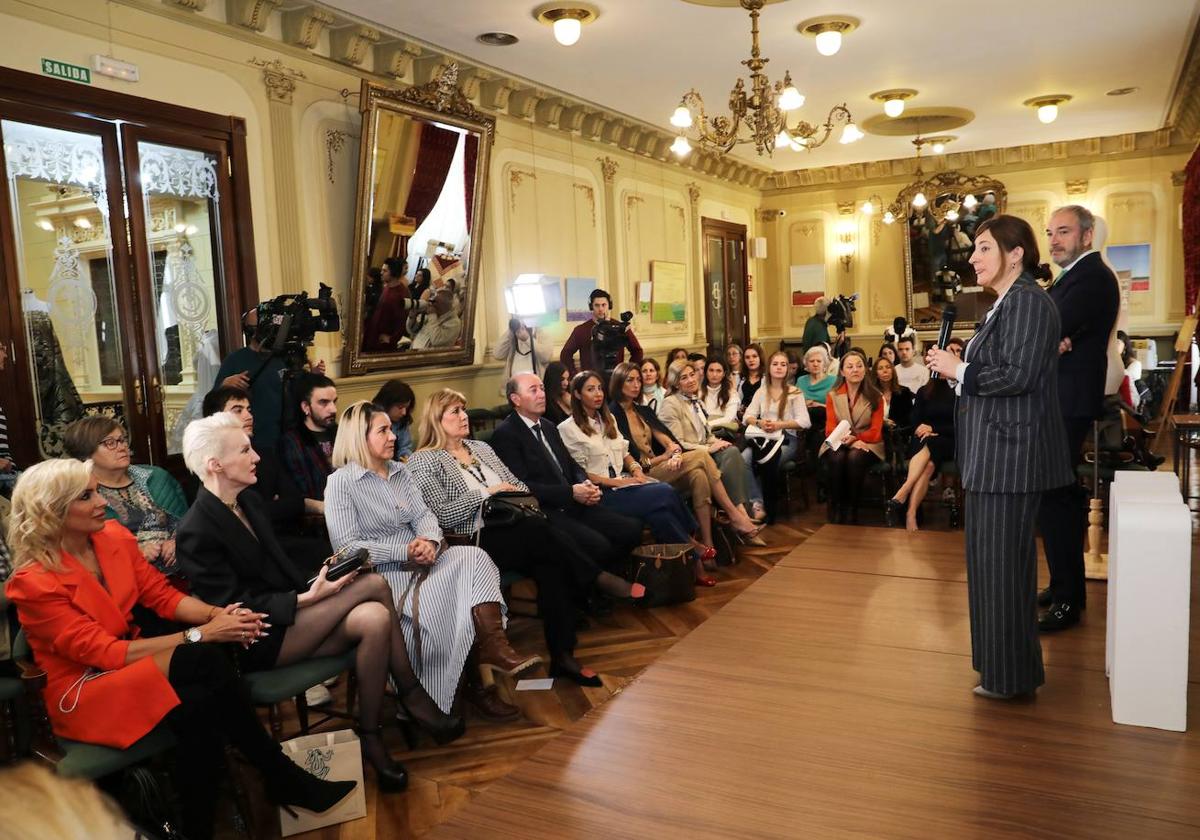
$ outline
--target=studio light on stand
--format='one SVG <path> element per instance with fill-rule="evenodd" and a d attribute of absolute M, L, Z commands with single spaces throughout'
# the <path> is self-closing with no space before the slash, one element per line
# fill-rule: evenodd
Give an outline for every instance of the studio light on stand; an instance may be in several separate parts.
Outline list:
<path fill-rule="evenodd" d="M 546 313 L 547 309 L 541 274 L 520 274 L 504 292 L 506 308 L 510 316 L 521 321 L 529 331 L 530 353 L 535 359 L 534 336 L 533 329 L 538 317 Z"/>

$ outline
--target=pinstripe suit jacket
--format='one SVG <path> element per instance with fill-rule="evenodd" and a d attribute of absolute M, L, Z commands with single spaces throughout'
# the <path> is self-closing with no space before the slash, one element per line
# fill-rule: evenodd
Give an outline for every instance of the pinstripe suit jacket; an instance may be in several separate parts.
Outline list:
<path fill-rule="evenodd" d="M 471 534 L 475 532 L 478 513 L 486 498 L 482 491 L 469 489 L 457 459 L 444 449 L 428 449 L 415 452 L 408 460 L 407 465 L 430 511 L 435 514 L 442 530 L 457 534 Z M 528 488 L 504 463 L 488 444 L 473 440 L 465 440 L 467 449 L 502 480 L 528 492 Z"/>
<path fill-rule="evenodd" d="M 1069 484 L 1074 480 L 1067 453 L 1067 441 L 1058 398 L 1057 380 L 1060 319 L 1053 301 L 1028 274 L 1019 277 L 967 346 L 965 371 L 956 415 L 957 455 L 963 486 L 968 491 L 987 493 L 1032 493 Z"/>

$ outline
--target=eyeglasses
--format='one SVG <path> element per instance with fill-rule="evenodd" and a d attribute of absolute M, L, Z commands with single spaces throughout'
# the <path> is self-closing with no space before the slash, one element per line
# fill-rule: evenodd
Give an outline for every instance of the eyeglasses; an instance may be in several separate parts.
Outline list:
<path fill-rule="evenodd" d="M 114 451 L 122 447 L 128 447 L 129 443 L 128 439 L 124 437 L 116 437 L 114 438 L 105 438 L 100 441 L 100 445 L 110 451 Z"/>

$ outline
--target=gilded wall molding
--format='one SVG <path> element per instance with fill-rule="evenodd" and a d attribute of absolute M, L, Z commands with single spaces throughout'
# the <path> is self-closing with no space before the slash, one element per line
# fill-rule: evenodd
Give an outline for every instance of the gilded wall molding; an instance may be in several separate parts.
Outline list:
<path fill-rule="evenodd" d="M 205 10 L 208 4 L 209 0 L 161 0 L 166 6 L 177 7 L 194 12 L 200 12 Z"/>
<path fill-rule="evenodd" d="M 645 198 L 636 194 L 626 194 L 625 199 L 625 218 L 627 231 L 632 231 L 632 221 L 634 210 L 640 205 L 645 203 Z"/>
<path fill-rule="evenodd" d="M 593 187 L 589 184 L 581 183 L 576 181 L 573 184 L 574 189 L 584 195 L 589 207 L 591 218 L 591 223 L 593 230 L 596 226 L 596 218 L 595 195 Z"/>
<path fill-rule="evenodd" d="M 280 5 L 281 0 L 226 0 L 226 18 L 228 22 L 261 33 L 266 30 L 271 13 Z"/>
<path fill-rule="evenodd" d="M 687 183 L 686 187 L 690 203 L 691 203 L 694 209 L 700 199 L 701 193 L 699 185 L 695 181 Z"/>
<path fill-rule="evenodd" d="M 382 37 L 381 31 L 372 27 L 353 25 L 330 29 L 330 57 L 337 62 L 353 66 L 361 64 L 366 60 L 369 51 Z"/>
<path fill-rule="evenodd" d="M 336 19 L 332 13 L 317 6 L 310 5 L 282 12 L 282 34 L 285 42 L 308 50 L 315 48 L 324 29 L 334 23 Z"/>
<path fill-rule="evenodd" d="M 263 72 L 263 80 L 270 100 L 288 105 L 292 104 L 293 96 L 296 86 L 296 79 L 306 79 L 304 72 L 285 66 L 280 59 L 262 60 L 255 57 L 247 62 L 252 65 L 261 68 Z"/>
<path fill-rule="evenodd" d="M 537 181 L 537 173 L 531 170 L 524 170 L 514 167 L 509 170 L 509 180 L 510 210 L 515 213 L 516 211 L 517 194 L 518 190 L 526 178 Z"/>
<path fill-rule="evenodd" d="M 685 209 L 682 205 L 671 203 L 668 208 L 675 211 L 679 218 L 680 227 L 681 231 L 681 235 L 686 242 L 687 236 L 687 214 Z"/>
<path fill-rule="evenodd" d="M 1089 182 L 1087 179 L 1077 179 L 1075 180 L 1067 180 L 1065 183 L 1066 195 L 1084 195 L 1088 192 Z"/>
<path fill-rule="evenodd" d="M 340 129 L 327 129 L 325 133 L 326 167 L 326 172 L 329 183 L 335 183 L 335 157 L 343 150 L 346 140 L 352 138 L 358 139 L 358 135 L 354 135 Z"/>
<path fill-rule="evenodd" d="M 612 184 L 619 167 L 618 161 L 606 156 L 596 158 L 600 165 L 603 178 L 606 184 Z"/>

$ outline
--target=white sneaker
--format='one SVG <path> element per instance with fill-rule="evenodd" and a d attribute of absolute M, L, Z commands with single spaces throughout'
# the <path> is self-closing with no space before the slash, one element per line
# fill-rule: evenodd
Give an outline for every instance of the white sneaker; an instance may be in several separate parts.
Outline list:
<path fill-rule="evenodd" d="M 323 685 L 318 685 L 308 689 L 305 693 L 306 704 L 310 707 L 314 707 L 327 704 L 332 701 L 332 696 L 329 690 Z"/>

